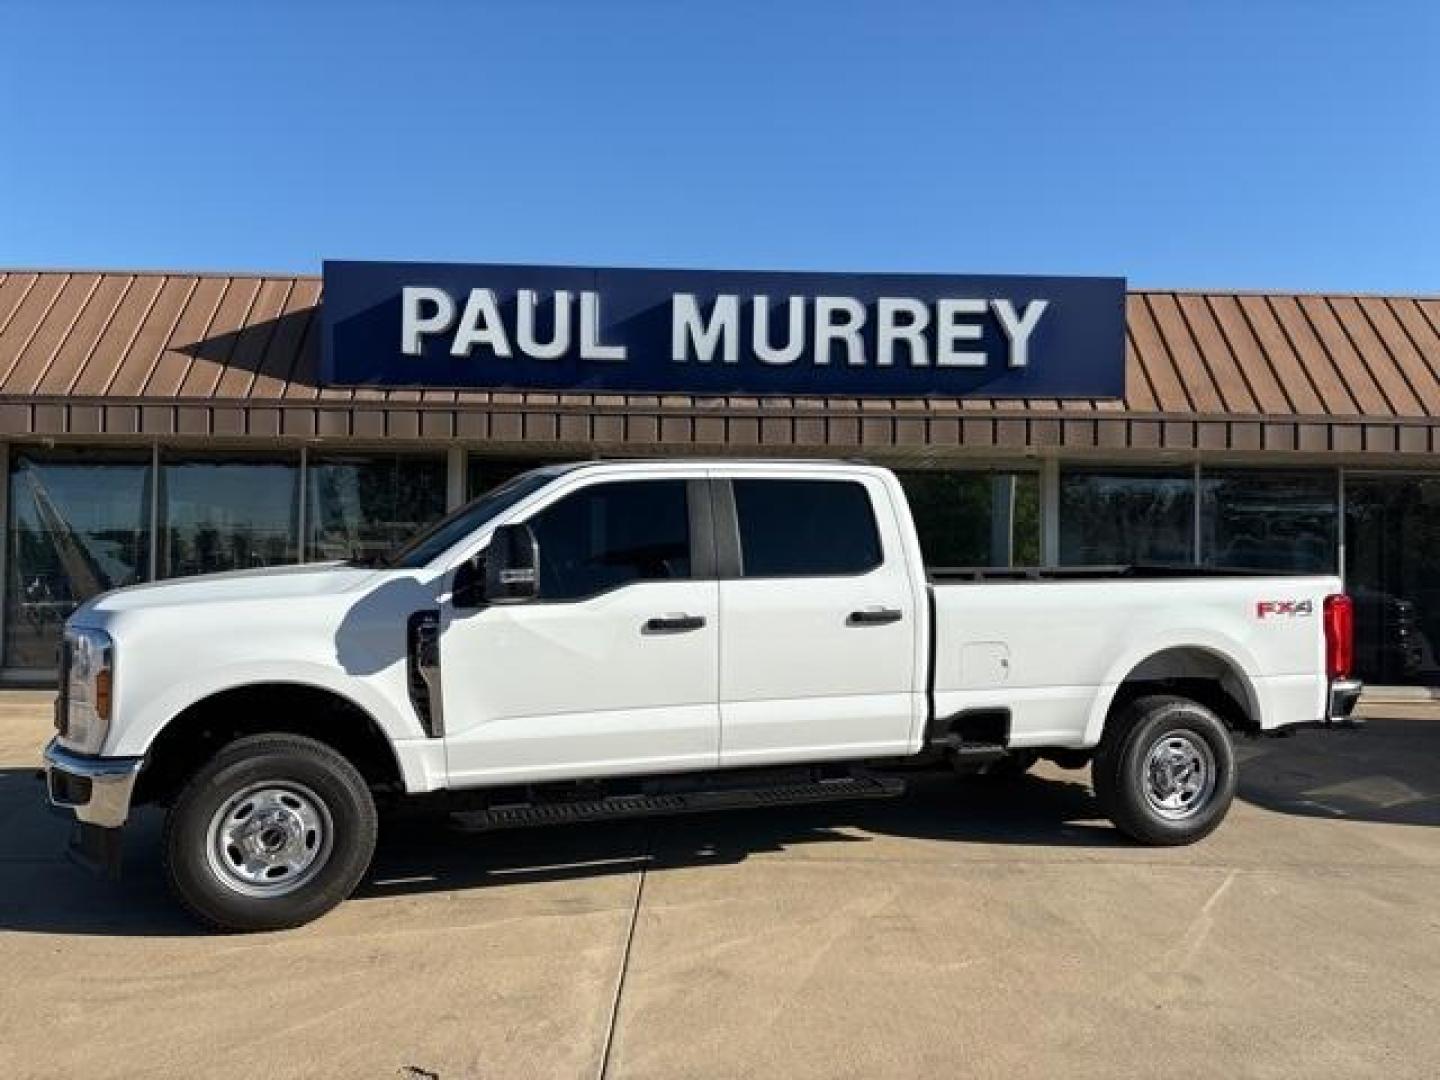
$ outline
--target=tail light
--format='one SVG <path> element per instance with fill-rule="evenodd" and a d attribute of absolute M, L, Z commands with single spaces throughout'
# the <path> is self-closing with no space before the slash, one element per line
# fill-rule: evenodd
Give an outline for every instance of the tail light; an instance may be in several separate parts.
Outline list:
<path fill-rule="evenodd" d="M 1333 680 L 1347 678 L 1351 673 L 1353 662 L 1353 601 L 1345 594 L 1332 594 L 1324 599 L 1323 620 L 1327 677 Z"/>

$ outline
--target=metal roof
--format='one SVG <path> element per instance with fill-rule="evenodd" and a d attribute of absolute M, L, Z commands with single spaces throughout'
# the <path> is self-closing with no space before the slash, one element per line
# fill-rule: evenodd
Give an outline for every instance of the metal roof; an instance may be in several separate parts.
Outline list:
<path fill-rule="evenodd" d="M 1408 454 L 1440 452 L 1440 300 L 1434 297 L 1132 290 L 1127 303 L 1127 387 L 1125 400 L 1025 400 L 726 397 L 338 388 L 317 386 L 320 279 L 301 275 L 0 271 L 0 437 L 69 436 L 341 439 L 347 441 L 460 439 L 566 452 L 595 447 L 623 453 L 663 444 L 673 452 L 934 452 L 1054 446 L 1081 449 L 1297 450 Z"/>

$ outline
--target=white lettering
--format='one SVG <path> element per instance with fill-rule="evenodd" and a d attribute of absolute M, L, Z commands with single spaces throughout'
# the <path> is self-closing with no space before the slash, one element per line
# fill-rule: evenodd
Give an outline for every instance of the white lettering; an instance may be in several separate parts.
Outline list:
<path fill-rule="evenodd" d="M 1018 317 L 1011 301 L 1004 299 L 991 300 L 991 307 L 1010 343 L 1009 368 L 1027 367 L 1028 361 L 1028 341 L 1048 305 L 1047 300 L 1037 300 L 1027 303 L 1023 316 Z"/>
<path fill-rule="evenodd" d="M 877 366 L 887 367 L 893 364 L 894 345 L 898 343 L 907 345 L 911 367 L 924 367 L 929 365 L 928 343 L 924 333 L 930 322 L 930 310 L 924 302 L 911 298 L 880 298 L 876 301 L 877 311 Z"/>
<path fill-rule="evenodd" d="M 537 293 L 531 290 L 520 290 L 517 295 L 517 342 L 521 351 L 536 359 L 558 359 L 568 351 L 570 346 L 571 312 L 571 293 L 564 290 L 555 291 L 553 302 L 554 316 L 553 336 L 549 343 L 541 343 L 536 338 L 536 313 L 539 301 Z"/>
<path fill-rule="evenodd" d="M 715 298 L 708 324 L 703 321 L 695 294 L 677 293 L 672 298 L 672 361 L 686 363 L 692 348 L 698 363 L 711 363 L 718 347 L 721 351 L 724 364 L 738 363 L 739 330 L 739 298 L 734 295 L 720 295 Z"/>
<path fill-rule="evenodd" d="M 487 345 L 497 357 L 511 358 L 511 349 L 492 289 L 472 289 L 459 322 L 459 326 L 449 352 L 453 357 L 468 358 L 476 345 Z"/>
<path fill-rule="evenodd" d="M 752 347 L 757 358 L 763 363 L 773 365 L 789 365 L 799 358 L 805 346 L 805 302 L 803 297 L 792 296 L 787 299 L 788 321 L 788 334 L 785 345 L 776 348 L 771 344 L 769 326 L 769 296 L 757 295 L 752 300 L 753 325 L 752 330 Z"/>
<path fill-rule="evenodd" d="M 977 323 L 960 322 L 964 317 L 984 314 L 987 306 L 984 300 L 964 299 L 940 299 L 936 303 L 937 338 L 935 363 L 939 367 L 984 367 L 988 361 L 985 351 L 963 351 L 955 349 L 956 343 L 978 341 L 982 334 L 982 327 Z"/>
<path fill-rule="evenodd" d="M 454 322 L 456 311 L 454 300 L 443 289 L 427 287 L 402 287 L 402 354 L 412 356 L 419 356 L 422 352 L 422 338 L 427 335 L 445 332 Z M 434 308 L 429 315 L 422 315 L 422 307 L 425 303 Z"/>
<path fill-rule="evenodd" d="M 582 360 L 615 361 L 624 361 L 628 358 L 626 346 L 622 344 L 603 344 L 600 340 L 600 295 L 593 291 L 581 291 L 580 296 L 580 356 Z"/>
<path fill-rule="evenodd" d="M 814 362 L 818 365 L 828 364 L 831 343 L 837 341 L 844 346 L 847 364 L 853 366 L 864 365 L 865 359 L 860 331 L 865 322 L 866 314 L 863 304 L 853 298 L 817 296 L 815 300 L 815 331 Z"/>

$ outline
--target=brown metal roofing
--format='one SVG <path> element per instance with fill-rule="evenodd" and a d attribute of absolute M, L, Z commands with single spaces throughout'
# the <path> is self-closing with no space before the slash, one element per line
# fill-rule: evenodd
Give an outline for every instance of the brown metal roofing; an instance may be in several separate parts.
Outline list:
<path fill-rule="evenodd" d="M 929 452 L 963 448 L 1306 450 L 1426 454 L 1440 451 L 1440 301 L 1435 298 L 1132 290 L 1127 307 L 1127 392 L 1124 400 L 846 399 L 664 396 L 319 387 L 317 380 L 319 279 L 308 276 L 0 271 L 0 436 L 167 436 L 457 440 L 571 447 L 751 448 Z"/>

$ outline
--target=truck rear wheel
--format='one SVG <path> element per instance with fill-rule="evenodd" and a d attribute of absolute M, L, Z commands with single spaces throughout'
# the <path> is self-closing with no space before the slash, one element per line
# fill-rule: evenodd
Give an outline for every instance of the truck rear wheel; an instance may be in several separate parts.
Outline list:
<path fill-rule="evenodd" d="M 179 900 L 196 917 L 213 928 L 228 931 L 274 930 L 298 926 L 321 916 L 350 895 L 368 867 L 376 840 L 377 816 L 370 790 L 354 766 L 330 747 L 305 737 L 278 734 L 244 737 L 228 745 L 190 779 L 167 816 L 163 846 L 166 877 Z"/>
<path fill-rule="evenodd" d="M 1231 740 L 1225 725 L 1210 709 L 1190 699 L 1165 694 L 1137 698 L 1110 719 L 1092 764 L 1092 778 L 1097 799 L 1115 826 L 1135 840 L 1152 845 L 1179 845 L 1195 842 L 1212 832 L 1224 818 L 1236 792 L 1237 772 Z"/>

